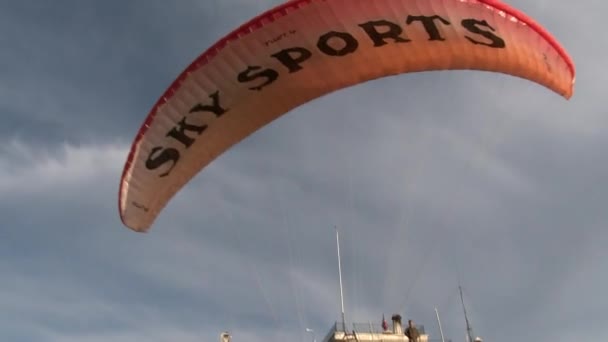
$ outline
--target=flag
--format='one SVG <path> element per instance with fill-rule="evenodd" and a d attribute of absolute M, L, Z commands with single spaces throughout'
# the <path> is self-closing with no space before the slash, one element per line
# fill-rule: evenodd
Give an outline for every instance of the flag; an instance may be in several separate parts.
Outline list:
<path fill-rule="evenodd" d="M 382 323 L 382 327 L 385 332 L 388 328 L 387 322 L 386 322 L 384 314 L 383 313 Z"/>

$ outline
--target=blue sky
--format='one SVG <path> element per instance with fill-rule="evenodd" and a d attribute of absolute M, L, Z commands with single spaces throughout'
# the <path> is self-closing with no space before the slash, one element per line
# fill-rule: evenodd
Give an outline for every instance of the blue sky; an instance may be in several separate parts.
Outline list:
<path fill-rule="evenodd" d="M 606 228 L 608 119 L 604 102 L 608 72 L 603 64 L 608 43 L 602 40 L 604 3 L 591 1 L 507 1 L 543 23 L 570 51 L 578 70 L 575 96 L 568 102 L 536 84 L 500 75 L 475 72 L 424 73 L 377 80 L 335 93 L 297 109 L 264 128 L 220 157 L 173 199 L 148 234 L 135 234 L 120 223 L 117 206 L 118 184 L 129 146 L 145 115 L 173 78 L 203 50 L 236 26 L 280 1 L 227 0 L 183 1 L 169 5 L 160 1 L 50 1 L 0 1 L 0 88 L 0 257 L 0 337 L 6 341 L 215 341 L 223 330 L 231 331 L 234 341 L 310 341 L 304 328 L 312 328 L 321 337 L 340 316 L 334 225 L 341 231 L 347 321 L 376 322 L 397 312 L 422 324 L 435 339 L 439 336 L 433 309 L 438 307 L 446 335 L 454 341 L 464 340 L 464 323 L 458 296 L 458 281 L 464 286 L 466 303 L 475 332 L 487 341 L 608 340 L 605 290 L 608 286 L 608 265 L 604 258 L 608 237 Z"/>

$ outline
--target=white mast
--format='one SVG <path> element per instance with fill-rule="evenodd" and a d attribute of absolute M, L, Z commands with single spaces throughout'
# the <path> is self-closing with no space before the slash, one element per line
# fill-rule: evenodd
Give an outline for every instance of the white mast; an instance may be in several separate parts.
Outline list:
<path fill-rule="evenodd" d="M 345 313 L 344 304 L 343 289 L 342 280 L 341 269 L 340 250 L 339 237 L 339 233 L 337 227 L 335 227 L 336 231 L 337 250 L 338 258 L 339 281 L 340 289 L 341 306 L 341 310 L 343 329 L 347 330 L 346 329 L 345 322 Z"/>
<path fill-rule="evenodd" d="M 442 342 L 445 342 L 444 335 L 443 333 L 441 324 L 438 311 L 436 307 L 435 309 L 436 315 L 439 327 L 441 338 Z"/>

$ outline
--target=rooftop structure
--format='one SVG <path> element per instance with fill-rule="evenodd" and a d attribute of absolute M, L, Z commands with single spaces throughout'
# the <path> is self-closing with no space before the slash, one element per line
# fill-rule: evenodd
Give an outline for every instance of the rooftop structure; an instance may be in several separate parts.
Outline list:
<path fill-rule="evenodd" d="M 392 316 L 392 323 L 390 326 L 384 322 L 382 324 L 372 323 L 354 323 L 350 327 L 340 322 L 336 322 L 321 342 L 337 342 L 350 341 L 365 342 L 369 341 L 382 342 L 409 342 L 410 340 L 406 335 L 405 329 L 401 321 L 401 316 L 397 314 Z M 416 342 L 432 342 L 427 334 L 425 333 L 424 326 L 420 325 L 414 325 L 419 333 L 419 337 Z"/>

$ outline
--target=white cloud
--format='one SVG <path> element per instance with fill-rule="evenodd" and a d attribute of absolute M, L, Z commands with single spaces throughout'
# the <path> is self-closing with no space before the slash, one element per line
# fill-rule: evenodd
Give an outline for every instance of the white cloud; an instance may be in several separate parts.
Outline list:
<path fill-rule="evenodd" d="M 46 149 L 27 145 L 17 140 L 12 140 L 0 148 L 0 194 L 7 197 L 16 194 L 20 196 L 53 191 L 67 187 L 82 187 L 100 178 L 115 175 L 117 185 L 128 150 L 125 146 L 117 144 L 111 144 L 104 146 L 76 146 L 69 144 L 64 144 L 60 146 Z"/>

